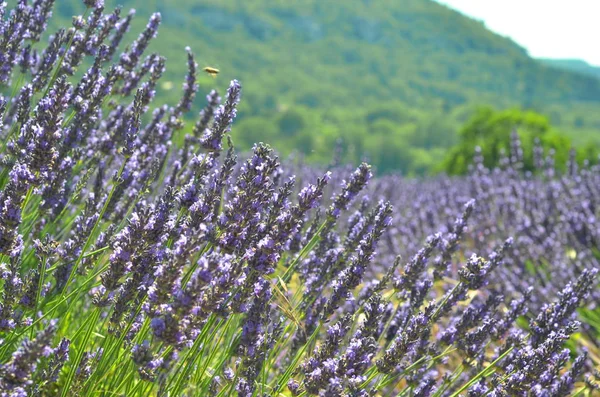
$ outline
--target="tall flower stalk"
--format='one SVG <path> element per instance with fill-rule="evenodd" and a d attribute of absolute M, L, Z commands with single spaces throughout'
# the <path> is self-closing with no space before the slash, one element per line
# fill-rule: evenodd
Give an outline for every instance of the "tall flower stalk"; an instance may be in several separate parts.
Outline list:
<path fill-rule="evenodd" d="M 156 12 L 131 43 L 125 43 L 135 13 L 105 9 L 103 0 L 84 1 L 85 13 L 73 18 L 73 26 L 45 35 L 54 0 L 17 1 L 12 10 L 0 3 L 0 83 L 11 96 L 0 98 L 0 380 L 1 396 L 181 395 L 404 396 L 548 396 L 591 395 L 599 390 L 600 322 L 597 281 L 600 202 L 600 166 L 577 166 L 572 155 L 564 176 L 555 169 L 552 155 L 535 146 L 536 173 L 523 174 L 523 149 L 516 131 L 501 169 L 487 170 L 478 150 L 472 175 L 414 182 L 395 175 L 379 176 L 367 163 L 323 169 L 278 157 L 277 149 L 259 141 L 247 152 L 239 152 L 232 142 L 243 88 L 239 80 L 232 80 L 222 98 L 212 89 L 198 108 L 195 99 L 202 82 L 190 47 L 180 54 L 187 67 L 177 103 L 157 106 L 167 61 L 158 53 L 147 53 L 163 18 Z"/>

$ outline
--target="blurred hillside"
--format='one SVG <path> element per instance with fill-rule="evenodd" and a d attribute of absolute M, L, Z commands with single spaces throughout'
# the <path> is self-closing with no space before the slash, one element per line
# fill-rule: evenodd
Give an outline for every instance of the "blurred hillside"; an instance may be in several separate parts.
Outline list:
<path fill-rule="evenodd" d="M 196 110 L 203 105 L 205 92 L 216 85 L 223 94 L 230 79 L 238 77 L 244 88 L 239 117 L 233 132 L 236 143 L 245 148 L 259 140 L 271 143 L 284 155 L 296 150 L 304 152 L 309 160 L 326 163 L 331 159 L 337 140 L 342 160 L 355 162 L 366 156 L 381 171 L 399 169 L 411 174 L 427 173 L 457 142 L 457 131 L 479 105 L 490 105 L 498 109 L 519 107 L 537 111 L 549 117 L 552 126 L 570 136 L 576 145 L 600 139 L 600 80 L 583 72 L 531 59 L 525 50 L 510 40 L 490 32 L 483 24 L 430 0 L 273 1 L 269 0 L 179 0 L 175 2 L 152 0 L 108 0 L 107 10 L 120 3 L 126 12 L 130 7 L 138 10 L 132 32 L 138 32 L 144 26 L 151 11 L 160 10 L 164 21 L 152 48 L 167 56 L 167 79 L 173 84 L 164 84 L 157 96 L 162 101 L 176 102 L 186 68 L 184 46 L 190 45 L 200 65 L 218 67 L 222 72 L 216 80 L 202 75 Z M 60 0 L 56 6 L 55 23 L 63 22 L 84 10 L 80 0 Z"/>
<path fill-rule="evenodd" d="M 578 59 L 548 59 L 542 58 L 538 60 L 550 66 L 591 76 L 600 79 L 600 67 L 593 66 L 582 60 Z"/>

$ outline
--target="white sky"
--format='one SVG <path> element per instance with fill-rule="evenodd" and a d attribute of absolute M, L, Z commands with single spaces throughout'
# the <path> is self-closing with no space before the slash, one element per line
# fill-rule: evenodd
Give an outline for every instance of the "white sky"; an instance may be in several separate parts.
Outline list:
<path fill-rule="evenodd" d="M 489 29 L 510 38 L 528 50 L 532 57 L 582 59 L 593 65 L 600 66 L 600 0 L 436 0 L 478 20 L 482 20 Z"/>

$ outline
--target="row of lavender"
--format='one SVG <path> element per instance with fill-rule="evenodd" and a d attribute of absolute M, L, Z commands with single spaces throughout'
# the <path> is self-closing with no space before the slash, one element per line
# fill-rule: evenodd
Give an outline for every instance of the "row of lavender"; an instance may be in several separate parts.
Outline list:
<path fill-rule="evenodd" d="M 478 158 L 469 177 L 410 182 L 397 177 L 372 178 L 369 166 L 320 172 L 314 168 L 280 163 L 270 146 L 258 143 L 247 159 L 239 160 L 228 134 L 235 117 L 242 86 L 233 80 L 223 100 L 213 90 L 182 148 L 172 146 L 196 95 L 196 62 L 188 49 L 188 71 L 179 104 L 150 109 L 166 61 L 159 54 L 144 54 L 158 27 L 161 15 L 153 14 L 145 30 L 117 56 L 134 13 L 122 17 L 120 8 L 105 15 L 102 1 L 85 1 L 86 13 L 73 19 L 73 28 L 54 31 L 46 45 L 40 41 L 53 6 L 52 0 L 21 1 L 9 12 L 0 4 L 0 81 L 6 88 L 2 102 L 0 193 L 0 340 L 0 395 L 208 395 L 440 396 L 591 395 L 598 390 L 600 317 L 596 281 L 600 168 L 570 164 L 568 175 L 555 175 L 552 154 L 535 148 L 540 173 L 528 176 L 520 168 L 522 155 L 517 136 L 501 170 L 485 170 Z"/>

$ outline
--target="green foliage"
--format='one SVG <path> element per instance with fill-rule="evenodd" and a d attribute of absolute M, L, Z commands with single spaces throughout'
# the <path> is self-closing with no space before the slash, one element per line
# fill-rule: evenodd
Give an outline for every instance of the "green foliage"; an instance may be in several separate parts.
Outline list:
<path fill-rule="evenodd" d="M 131 32 L 139 32 L 152 11 L 159 10 L 164 18 L 158 37 L 150 48 L 168 57 L 165 83 L 156 91 L 161 103 L 176 103 L 185 71 L 184 43 L 189 43 L 201 66 L 214 66 L 222 70 L 216 81 L 204 75 L 199 79 L 201 93 L 216 85 L 223 94 L 232 77 L 242 81 L 244 100 L 239 111 L 239 122 L 231 133 L 243 150 L 257 140 L 273 142 L 282 155 L 301 150 L 311 162 L 329 163 L 332 145 L 340 138 L 347 147 L 343 152 L 343 161 L 356 163 L 366 156 L 375 162 L 378 173 L 398 169 L 409 175 L 428 173 L 439 161 L 439 155 L 457 143 L 457 130 L 477 106 L 488 104 L 500 109 L 515 107 L 529 108 L 545 114 L 580 147 L 600 136 L 600 80 L 570 71 L 551 67 L 529 57 L 525 50 L 510 40 L 490 32 L 483 24 L 430 0 L 321 2 L 314 0 L 298 2 L 259 0 L 180 0 L 168 4 L 157 0 L 106 0 L 106 8 L 123 5 L 123 15 L 130 8 L 138 9 Z M 60 0 L 54 25 L 69 23 L 72 15 L 84 11 L 80 0 Z M 204 98 L 197 98 L 195 105 L 197 112 L 204 105 Z M 130 32 L 128 41 L 136 37 Z"/>
<path fill-rule="evenodd" d="M 484 164 L 488 167 L 494 167 L 499 165 L 501 158 L 510 152 L 511 131 L 517 130 L 524 153 L 523 164 L 525 170 L 534 170 L 533 147 L 537 138 L 546 152 L 551 149 L 555 152 L 554 157 L 558 169 L 564 169 L 567 162 L 572 145 L 570 139 L 552 129 L 548 118 L 536 112 L 513 109 L 502 111 L 496 111 L 488 107 L 479 109 L 464 126 L 459 133 L 459 143 L 450 151 L 441 167 L 445 172 L 455 175 L 467 174 L 468 164 L 472 163 L 476 147 L 480 147 L 484 160 Z M 578 158 L 581 162 L 584 158 L 592 159 L 597 157 L 598 151 L 594 146 L 588 145 L 580 153 Z"/>
<path fill-rule="evenodd" d="M 600 79 L 600 67 L 593 66 L 582 60 L 576 59 L 539 59 L 548 65 L 565 70 L 574 71 L 581 74 L 585 74 Z"/>

